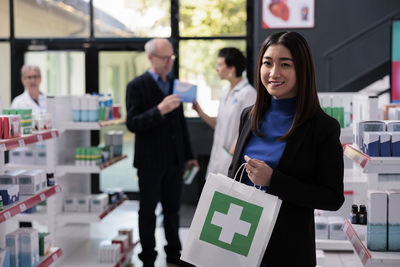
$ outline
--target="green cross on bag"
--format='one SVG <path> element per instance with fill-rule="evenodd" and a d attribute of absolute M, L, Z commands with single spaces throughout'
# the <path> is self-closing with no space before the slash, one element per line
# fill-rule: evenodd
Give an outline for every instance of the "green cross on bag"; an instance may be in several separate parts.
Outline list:
<path fill-rule="evenodd" d="M 207 242 L 222 248 L 239 254 L 244 256 L 248 255 L 263 209 L 262 207 L 253 204 L 218 192 L 215 192 L 204 224 L 200 236 L 200 240 Z"/>

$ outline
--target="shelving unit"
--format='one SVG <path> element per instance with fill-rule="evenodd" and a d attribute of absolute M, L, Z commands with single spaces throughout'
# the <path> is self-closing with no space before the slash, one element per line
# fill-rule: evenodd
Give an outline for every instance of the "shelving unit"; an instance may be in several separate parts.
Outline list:
<path fill-rule="evenodd" d="M 8 223 L 17 215 L 21 215 L 24 211 L 53 196 L 61 192 L 62 190 L 60 186 L 56 184 L 56 185 L 50 187 L 37 194 L 28 196 L 22 195 L 19 201 L 3 207 L 3 209 L 0 213 L 0 243 L 1 247 L 5 247 L 5 235 L 11 229 L 8 229 Z M 4 163 L 4 151 L 10 150 L 40 142 L 53 139 L 59 136 L 59 132 L 53 128 L 52 130 L 42 131 L 12 139 L 0 140 L 0 173 L 9 168 Z M 48 256 L 41 258 L 38 266 L 45 267 L 55 262 L 63 253 L 61 248 L 53 248 Z M 38 169 L 42 166 L 34 166 L 30 169 Z M 29 169 L 22 165 L 17 168 Z"/>
<path fill-rule="evenodd" d="M 80 224 L 84 224 L 98 222 L 100 221 L 110 213 L 116 208 L 122 204 L 126 199 L 127 201 L 127 197 L 124 197 L 117 202 L 111 205 L 104 211 L 100 213 L 85 213 L 81 212 L 69 213 L 63 213 L 58 216 L 57 221 L 59 227 L 61 227 L 67 224 L 71 223 Z"/>
<path fill-rule="evenodd" d="M 350 251 L 353 249 L 351 244 L 350 241 L 346 240 L 339 240 L 321 239 L 316 239 L 316 249 L 318 249 L 326 251 Z"/>
<path fill-rule="evenodd" d="M 362 265 L 368 267 L 389 267 L 400 266 L 400 252 L 378 252 L 370 251 L 364 243 L 360 238 L 358 234 L 348 219 L 347 219 L 343 226 L 343 230 L 350 241 L 354 249 L 355 254 L 357 254 Z"/>
<path fill-rule="evenodd" d="M 127 158 L 126 154 L 121 156 L 112 158 L 110 161 L 101 164 L 97 166 L 87 166 L 67 165 L 60 165 L 56 167 L 56 176 L 63 176 L 68 173 L 99 173 L 104 169 L 126 158 Z"/>
<path fill-rule="evenodd" d="M 56 182 L 62 186 L 64 194 L 72 193 L 87 194 L 91 194 L 91 174 L 99 174 L 104 169 L 113 165 L 126 158 L 126 155 L 113 158 L 109 161 L 97 166 L 78 166 L 70 163 L 75 159 L 75 148 L 81 146 L 87 147 L 91 145 L 91 137 L 90 132 L 100 130 L 106 127 L 125 123 L 125 119 L 118 119 L 114 120 L 99 122 L 85 122 L 57 121 L 56 126 L 60 133 L 60 137 L 57 144 L 55 144 L 55 149 L 56 161 L 54 171 Z M 109 206 L 107 210 L 101 213 L 83 213 L 79 212 L 73 213 L 63 213 L 63 196 L 61 196 L 56 204 L 56 208 L 57 218 L 55 222 L 57 230 L 55 237 L 55 244 L 63 249 L 64 256 L 61 262 L 75 254 L 76 247 L 80 247 L 90 239 L 90 224 L 99 222 L 125 201 L 128 198 L 124 198 L 114 204 Z M 96 262 L 90 262 L 87 266 L 94 264 Z M 70 235 L 73 228 L 74 234 Z"/>
<path fill-rule="evenodd" d="M 375 189 L 384 190 L 396 188 L 400 188 L 400 157 L 371 157 L 362 152 L 353 145 L 346 145 L 344 148 L 344 155 L 351 159 L 362 174 L 366 177 L 367 189 Z M 354 251 L 358 259 L 359 266 L 376 267 L 389 267 L 400 266 L 400 252 L 380 252 L 370 251 L 361 239 L 355 229 L 347 219 L 343 226 L 343 230 L 350 241 Z"/>
<path fill-rule="evenodd" d="M 4 221 L 8 220 L 18 214 L 21 213 L 35 205 L 39 203 L 60 192 L 61 192 L 61 188 L 59 185 L 55 185 L 45 190 L 44 191 L 32 196 L 22 196 L 18 202 L 7 206 L 4 206 L 4 208 L 0 213 L 0 223 L 4 222 Z"/>

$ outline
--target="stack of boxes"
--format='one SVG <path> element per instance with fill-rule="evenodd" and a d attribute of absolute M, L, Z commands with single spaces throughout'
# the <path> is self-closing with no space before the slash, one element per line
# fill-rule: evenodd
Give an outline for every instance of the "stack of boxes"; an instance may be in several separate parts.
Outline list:
<path fill-rule="evenodd" d="M 342 229 L 345 220 L 341 217 L 329 216 L 330 217 L 320 216 L 316 216 L 315 219 L 315 234 L 317 239 L 343 240 L 347 239 L 346 238 L 345 234 Z"/>
<path fill-rule="evenodd" d="M 400 191 L 368 191 L 368 207 L 369 207 L 367 223 L 367 245 L 370 250 L 379 251 L 400 251 L 400 208 L 399 210 L 400 202 Z"/>
<path fill-rule="evenodd" d="M 127 255 L 133 246 L 133 229 L 129 228 L 125 229 L 121 229 L 118 231 L 118 235 L 111 240 L 111 244 L 109 241 L 105 241 L 100 244 L 99 253 L 98 257 L 101 264 L 115 264 L 119 262 L 123 255 Z"/>
<path fill-rule="evenodd" d="M 354 135 L 354 142 L 362 151 L 370 156 L 377 157 L 396 157 L 400 156 L 400 121 L 361 121 L 356 124 Z"/>
<path fill-rule="evenodd" d="M 85 195 L 76 194 L 74 195 L 68 195 L 64 197 L 64 212 L 92 212 L 99 213 L 104 211 L 107 209 L 109 202 L 109 198 L 107 194 Z"/>

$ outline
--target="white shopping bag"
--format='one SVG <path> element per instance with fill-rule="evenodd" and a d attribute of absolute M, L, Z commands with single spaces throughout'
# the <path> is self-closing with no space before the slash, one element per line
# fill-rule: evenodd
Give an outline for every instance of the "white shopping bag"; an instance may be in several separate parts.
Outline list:
<path fill-rule="evenodd" d="M 186 240 L 184 244 L 181 259 L 196 266 L 215 267 L 259 267 L 268 243 L 282 202 L 279 198 L 220 174 L 209 173 L 204 187 Z"/>

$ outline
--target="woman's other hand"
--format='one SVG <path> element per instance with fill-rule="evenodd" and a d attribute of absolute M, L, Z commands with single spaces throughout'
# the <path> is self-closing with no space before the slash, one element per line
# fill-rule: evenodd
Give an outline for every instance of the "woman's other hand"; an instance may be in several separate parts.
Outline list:
<path fill-rule="evenodd" d="M 272 173 L 273 172 L 272 168 L 263 161 L 257 159 L 253 159 L 245 155 L 244 159 L 245 159 L 246 163 L 245 167 L 249 178 L 255 185 L 264 186 L 269 186 L 270 184 Z"/>

